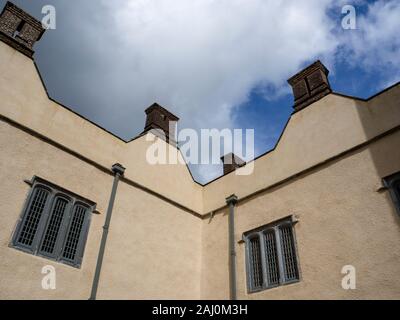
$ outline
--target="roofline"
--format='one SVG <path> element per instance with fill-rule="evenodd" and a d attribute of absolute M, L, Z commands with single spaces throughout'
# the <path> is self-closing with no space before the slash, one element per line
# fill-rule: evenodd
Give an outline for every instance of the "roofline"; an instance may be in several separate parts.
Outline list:
<path fill-rule="evenodd" d="M 243 196 L 238 199 L 238 203 L 244 202 L 251 198 L 273 189 L 278 188 L 284 184 L 308 174 L 326 165 L 330 165 L 334 161 L 342 158 L 347 156 L 380 140 L 384 138 L 400 131 L 400 124 L 370 139 L 350 148 L 343 151 L 327 159 L 317 163 L 300 171 L 280 180 L 265 187 L 263 187 L 255 191 Z M 228 207 L 229 205 L 225 204 L 216 208 L 203 213 L 203 219 L 205 219 L 216 214 L 220 211 Z"/>
<path fill-rule="evenodd" d="M 332 92 L 332 94 L 343 97 L 348 98 L 355 100 L 364 101 L 362 102 L 367 102 L 384 93 L 387 91 L 388 91 L 400 84 L 400 81 L 397 81 L 397 82 L 381 90 L 367 98 L 363 98 L 345 94 L 337 92 Z"/>
<path fill-rule="evenodd" d="M 380 91 L 365 99 L 336 92 L 331 92 L 330 94 L 347 98 L 364 102 L 367 102 L 373 99 L 399 85 L 400 81 L 399 81 L 394 84 Z M 265 152 L 251 160 L 249 160 L 246 164 L 253 162 L 267 155 L 275 150 L 279 144 L 283 135 L 284 134 L 289 123 L 293 115 L 305 109 L 305 108 L 297 111 L 293 111 L 291 115 L 287 121 L 278 139 L 273 148 Z M 203 187 L 208 185 L 230 174 L 232 174 L 236 171 L 233 171 L 226 174 L 224 174 L 204 184 L 202 184 Z"/>
<path fill-rule="evenodd" d="M 138 135 L 128 140 L 126 140 L 122 138 L 108 130 L 91 120 L 78 113 L 69 107 L 63 104 L 51 97 L 49 93 L 46 85 L 40 71 L 38 66 L 35 60 L 33 58 L 33 62 L 42 84 L 48 98 L 51 101 L 70 112 L 86 121 L 87 121 L 95 126 L 100 129 L 104 131 L 117 139 L 122 142 L 128 144 L 142 137 L 148 133 L 148 131 L 139 133 Z M 203 186 L 203 184 L 202 184 L 195 179 L 191 171 L 187 162 L 185 160 L 185 165 L 193 181 L 197 184 L 201 186 Z M 176 145 L 176 147 L 179 151 L 181 154 L 183 159 L 185 159 L 178 145 Z"/>
<path fill-rule="evenodd" d="M 129 140 L 126 140 L 122 138 L 108 130 L 91 120 L 87 118 L 61 103 L 51 97 L 47 89 L 46 85 L 35 60 L 33 59 L 34 64 L 46 93 L 49 99 L 53 102 L 69 111 L 92 124 L 102 130 L 106 132 L 119 140 L 127 144 L 143 136 L 143 132 Z M 392 85 L 376 93 L 365 99 L 364 98 L 348 95 L 341 93 L 332 91 L 330 94 L 364 102 L 367 102 L 392 89 L 400 84 L 400 80 Z M 260 155 L 251 160 L 249 160 L 246 164 L 253 162 L 267 155 L 275 150 L 279 144 L 284 133 L 293 115 L 305 109 L 305 108 L 297 111 L 293 111 L 286 123 L 277 141 L 272 149 L 268 150 Z M 236 171 L 233 171 L 215 178 L 205 183 L 201 183 L 195 179 L 189 167 L 187 162 L 185 161 L 186 166 L 194 183 L 204 187 L 230 174 L 232 174 Z M 177 146 L 178 150 L 182 153 L 179 147 Z"/>

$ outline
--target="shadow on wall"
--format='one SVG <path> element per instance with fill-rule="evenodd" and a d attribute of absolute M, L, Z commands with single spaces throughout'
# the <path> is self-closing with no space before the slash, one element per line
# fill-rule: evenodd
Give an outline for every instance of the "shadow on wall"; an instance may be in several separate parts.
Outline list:
<path fill-rule="evenodd" d="M 400 81 L 394 85 L 377 94 L 366 101 L 356 100 L 358 115 L 366 137 L 368 141 L 372 139 L 372 143 L 368 145 L 368 151 L 373 162 L 377 175 L 380 179 L 381 184 L 377 183 L 375 191 L 381 194 L 392 209 L 393 222 L 398 225 L 400 232 L 400 217 L 395 207 L 388 188 L 383 188 L 383 179 L 400 171 L 400 148 L 395 146 L 400 146 Z M 380 215 L 380 212 L 375 213 Z"/>

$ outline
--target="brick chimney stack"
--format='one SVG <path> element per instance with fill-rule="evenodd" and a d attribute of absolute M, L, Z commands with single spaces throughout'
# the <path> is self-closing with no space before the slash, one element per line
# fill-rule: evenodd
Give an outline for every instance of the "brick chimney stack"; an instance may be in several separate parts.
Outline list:
<path fill-rule="evenodd" d="M 224 175 L 236 170 L 236 169 L 245 165 L 247 163 L 233 153 L 229 153 L 220 158 L 223 163 L 223 169 Z"/>
<path fill-rule="evenodd" d="M 145 110 L 147 116 L 144 131 L 145 132 L 155 129 L 161 130 L 164 132 L 165 136 L 167 142 L 176 143 L 175 138 L 177 120 L 179 122 L 179 118 L 174 115 L 167 110 L 156 103 L 155 103 Z"/>
<path fill-rule="evenodd" d="M 328 94 L 332 92 L 328 79 L 329 70 L 318 60 L 289 79 L 288 82 L 292 87 L 295 103 L 294 101 L 294 106 L 295 112 L 302 109 L 322 98 Z"/>
<path fill-rule="evenodd" d="M 0 39 L 22 53 L 32 58 L 34 52 L 33 49 L 34 44 L 41 38 L 45 30 L 40 22 L 30 15 L 10 2 L 7 2 L 0 16 Z"/>

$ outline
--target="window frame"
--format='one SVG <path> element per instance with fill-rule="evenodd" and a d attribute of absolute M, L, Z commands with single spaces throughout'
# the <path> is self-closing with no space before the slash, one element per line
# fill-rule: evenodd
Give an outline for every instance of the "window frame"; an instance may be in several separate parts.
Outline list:
<path fill-rule="evenodd" d="M 249 294 L 255 293 L 290 284 L 296 283 L 301 281 L 301 274 L 300 265 L 296 235 L 294 226 L 298 222 L 292 215 L 246 232 L 243 235 L 243 239 L 245 246 L 245 255 L 247 290 Z M 297 274 L 297 279 L 289 280 L 285 279 L 286 276 L 284 260 L 282 248 L 282 241 L 280 231 L 280 226 L 290 226 L 293 239 L 294 255 L 296 260 Z M 276 252 L 279 277 L 278 283 L 274 284 L 268 284 L 268 266 L 265 247 L 266 233 L 273 231 L 275 244 L 277 252 Z M 261 287 L 253 287 L 253 278 L 252 261 L 249 244 L 251 239 L 256 237 L 259 238 L 263 276 L 263 283 Z"/>
<path fill-rule="evenodd" d="M 38 184 L 34 186 L 32 186 L 25 201 L 22 212 L 18 220 L 13 236 L 11 245 L 18 248 L 18 249 L 27 253 L 34 254 L 35 248 L 37 247 L 39 231 L 41 227 L 41 223 L 42 219 L 39 221 L 35 235 L 30 246 L 23 244 L 19 243 L 18 241 L 26 221 L 27 220 L 28 210 L 31 206 L 34 199 L 34 195 L 36 195 L 36 191 L 40 189 L 40 188 L 44 189 L 48 191 L 48 198 L 51 193 L 51 189 L 50 189 L 44 185 Z M 47 198 L 46 204 L 43 210 L 45 213 L 50 202 Z"/>
<path fill-rule="evenodd" d="M 29 181 L 24 181 L 30 185 L 30 189 L 27 196 L 21 213 L 15 227 L 9 247 L 40 257 L 77 268 L 81 267 L 89 230 L 92 215 L 96 208 L 96 203 L 67 190 L 37 176 L 35 176 Z M 48 194 L 34 237 L 30 246 L 20 243 L 19 239 L 33 201 L 35 197 L 35 193 L 41 189 L 47 190 Z M 64 258 L 63 253 L 73 217 L 74 209 L 77 205 L 84 206 L 86 210 L 75 254 L 74 260 Z M 54 213 L 54 209 L 58 199 L 63 199 L 67 201 L 66 208 L 65 208 L 52 253 L 45 252 L 42 248 L 51 219 Z"/>
<path fill-rule="evenodd" d="M 90 225 L 91 216 L 94 210 L 94 208 L 91 209 L 91 207 L 79 200 L 74 202 L 74 203 L 71 207 L 69 222 L 64 236 L 64 240 L 62 244 L 62 250 L 60 253 L 60 260 L 65 264 L 73 266 L 76 266 L 76 260 L 81 262 L 83 258 L 84 253 L 87 239 Z M 67 242 L 69 233 L 72 225 L 73 217 L 75 210 L 77 206 L 85 207 L 86 209 L 84 220 L 82 225 L 81 234 L 78 241 L 76 251 L 76 255 L 74 260 L 68 259 L 63 256 L 65 247 Z"/>
<path fill-rule="evenodd" d="M 400 216 L 400 172 L 397 172 L 385 178 L 383 178 L 383 182 L 384 186 L 388 189 L 394 205 L 396 211 L 399 216 Z"/>
<path fill-rule="evenodd" d="M 51 198 L 50 210 L 45 214 L 46 217 L 45 222 L 40 239 L 40 242 L 38 242 L 37 251 L 37 255 L 46 258 L 57 260 L 59 253 L 62 249 L 66 232 L 65 229 L 66 225 L 70 218 L 69 216 L 72 205 L 73 200 L 69 197 L 62 193 L 58 192 Z M 48 253 L 42 250 L 42 246 L 43 246 L 46 234 L 48 230 L 51 219 L 54 213 L 54 209 L 58 199 L 63 199 L 67 201 L 66 207 L 59 231 L 57 237 L 56 242 L 54 246 L 53 253 Z"/>

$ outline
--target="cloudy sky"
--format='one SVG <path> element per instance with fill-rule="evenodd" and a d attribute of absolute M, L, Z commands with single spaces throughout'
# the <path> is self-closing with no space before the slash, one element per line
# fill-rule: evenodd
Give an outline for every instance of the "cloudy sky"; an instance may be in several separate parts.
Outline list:
<path fill-rule="evenodd" d="M 48 30 L 36 47 L 35 58 L 51 96 L 86 117 L 125 139 L 129 139 L 142 132 L 144 124 L 144 109 L 154 102 L 159 103 L 181 118 L 178 128 L 240 128 L 255 129 L 255 156 L 261 154 L 273 147 L 292 111 L 292 96 L 286 80 L 305 66 L 319 58 L 330 70 L 330 82 L 334 91 L 366 98 L 400 80 L 400 1 L 288 0 L 284 1 L 254 0 L 88 0 L 77 1 L 56 0 L 12 0 L 16 4 L 40 19 L 42 6 L 52 4 L 57 12 L 57 30 Z M 199 182 L 205 182 L 221 174 L 221 166 L 191 166 L 194 176 Z M 356 30 L 342 29 L 342 7 L 346 4 L 354 5 L 357 16 Z M 0 8 L 7 2 L 0 0 Z"/>

